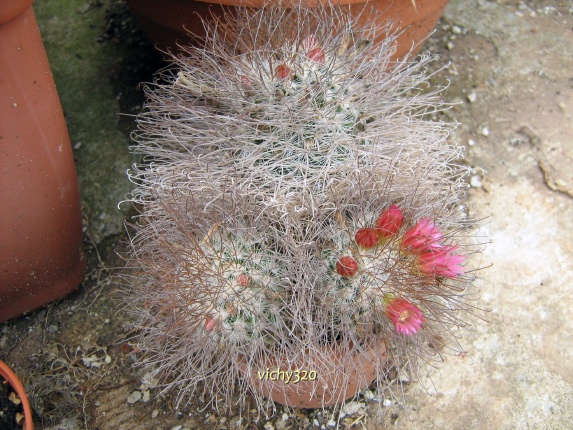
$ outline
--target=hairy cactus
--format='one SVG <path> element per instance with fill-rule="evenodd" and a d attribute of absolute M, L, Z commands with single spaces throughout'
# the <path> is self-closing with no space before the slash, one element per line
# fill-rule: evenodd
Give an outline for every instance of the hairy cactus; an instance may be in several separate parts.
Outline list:
<path fill-rule="evenodd" d="M 430 89 L 425 69 L 430 57 L 424 54 L 414 62 L 391 62 L 396 40 L 387 28 L 362 26 L 340 9 L 326 7 L 317 9 L 268 7 L 258 11 L 242 9 L 234 19 L 209 27 L 204 48 L 190 47 L 174 61 L 175 67 L 147 89 L 148 101 L 138 120 L 134 151 L 145 158 L 128 173 L 137 186 L 130 199 L 141 208 L 131 242 L 131 264 L 139 269 L 140 277 L 133 284 L 130 299 L 141 330 L 140 347 L 146 354 L 146 361 L 164 376 L 168 390 L 176 388 L 183 403 L 198 389 L 211 402 L 249 393 L 262 402 L 262 395 L 244 374 L 245 370 L 264 370 L 272 356 L 285 356 L 294 362 L 301 360 L 320 377 L 325 364 L 324 344 L 365 355 L 376 368 L 382 384 L 389 366 L 400 366 L 415 371 L 420 358 L 439 356 L 442 345 L 451 345 L 452 330 L 466 325 L 464 315 L 472 315 L 472 302 L 467 292 L 472 280 L 466 256 L 472 252 L 470 222 L 460 206 L 468 168 L 458 163 L 463 151 L 450 140 L 454 126 L 430 117 L 445 108 L 439 89 Z M 388 352 L 374 356 L 367 352 L 382 344 Z M 349 383 L 342 374 L 339 384 Z"/>

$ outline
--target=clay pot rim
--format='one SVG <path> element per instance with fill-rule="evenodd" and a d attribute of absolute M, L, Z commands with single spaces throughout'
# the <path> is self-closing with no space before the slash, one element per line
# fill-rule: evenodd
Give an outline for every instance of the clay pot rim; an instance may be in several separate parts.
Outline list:
<path fill-rule="evenodd" d="M 32 6 L 33 0 L 12 0 L 8 1 L 3 1 L 2 6 L 0 9 L 0 25 L 3 25 L 9 22 L 23 13 Z"/>
<path fill-rule="evenodd" d="M 296 0 L 223 0 L 196 0 L 200 2 L 218 4 L 228 6 L 234 6 L 253 7 L 260 8 L 266 5 L 282 3 L 287 7 L 289 4 L 296 5 L 300 2 Z M 343 6 L 353 4 L 367 3 L 369 0 L 334 0 L 330 1 L 326 0 L 306 0 L 302 2 L 305 6 L 314 7 L 329 5 L 336 6 Z"/>
<path fill-rule="evenodd" d="M 33 426 L 32 413 L 28 398 L 24 387 L 22 383 L 18 377 L 10 367 L 4 362 L 0 359 L 0 376 L 4 378 L 7 383 L 13 388 L 21 400 L 25 418 L 24 430 L 33 430 Z"/>

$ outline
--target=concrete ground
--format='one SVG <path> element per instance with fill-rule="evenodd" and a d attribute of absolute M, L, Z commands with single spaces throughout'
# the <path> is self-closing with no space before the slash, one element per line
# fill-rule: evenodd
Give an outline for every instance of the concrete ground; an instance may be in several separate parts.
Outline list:
<path fill-rule="evenodd" d="M 460 124 L 455 139 L 466 147 L 467 160 L 475 169 L 467 204 L 473 217 L 484 220 L 481 233 L 492 241 L 482 256 L 485 269 L 480 272 L 481 307 L 492 310 L 484 315 L 487 321 L 461 340 L 468 353 L 449 357 L 418 384 L 408 383 L 404 406 L 392 408 L 381 419 L 375 417 L 362 397 L 339 428 L 381 428 L 395 426 L 406 429 L 573 429 L 573 168 L 573 3 L 569 0 L 452 0 L 426 47 L 451 65 L 436 80 L 451 80 L 446 99 L 459 103 L 448 114 Z M 68 123 L 81 186 L 89 267 L 87 279 L 81 289 L 65 300 L 0 326 L 0 357 L 19 369 L 32 395 L 39 428 L 68 429 L 277 428 L 329 428 L 328 412 L 279 413 L 267 422 L 248 416 L 222 416 L 211 410 L 199 411 L 201 401 L 182 411 L 173 410 L 169 398 L 158 397 L 156 388 L 141 381 L 143 372 L 130 366 L 137 356 L 130 343 L 130 321 L 122 315 L 117 282 L 111 275 L 120 264 L 114 253 L 125 239 L 122 223 L 130 208 L 126 204 L 118 211 L 117 204 L 131 188 L 124 174 L 133 160 L 128 150 L 131 119 L 117 113 L 136 113 L 142 100 L 136 84 L 162 65 L 156 55 L 142 52 L 147 48 L 133 29 L 133 20 L 118 1 L 36 0 L 35 9 Z"/>

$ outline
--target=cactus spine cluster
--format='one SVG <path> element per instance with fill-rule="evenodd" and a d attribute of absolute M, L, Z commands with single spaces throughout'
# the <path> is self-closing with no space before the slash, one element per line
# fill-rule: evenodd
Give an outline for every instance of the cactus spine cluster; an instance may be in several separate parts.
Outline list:
<path fill-rule="evenodd" d="M 439 354 L 440 344 L 448 345 L 452 329 L 466 325 L 463 315 L 473 311 L 467 292 L 472 280 L 466 256 L 471 252 L 469 223 L 461 207 L 468 168 L 461 164 L 462 150 L 451 141 L 453 125 L 434 118 L 445 107 L 440 90 L 430 88 L 425 68 L 431 58 L 424 54 L 414 62 L 391 60 L 396 40 L 386 27 L 362 25 L 340 9 L 326 7 L 313 9 L 268 7 L 258 11 L 240 10 L 235 19 L 209 27 L 204 47 L 186 47 L 184 54 L 174 58 L 175 68 L 147 89 L 148 102 L 138 121 L 134 151 L 145 159 L 128 173 L 137 186 L 130 199 L 141 209 L 131 241 L 131 262 L 141 273 L 132 288 L 133 310 L 139 318 L 140 347 L 183 402 L 198 389 L 212 402 L 249 392 L 260 402 L 263 396 L 243 375 L 244 369 L 265 370 L 268 356 L 285 356 L 302 361 L 320 377 L 325 344 L 363 353 L 381 344 L 388 350 L 374 361 L 381 382 L 389 366 L 409 366 L 415 371 L 419 357 Z"/>

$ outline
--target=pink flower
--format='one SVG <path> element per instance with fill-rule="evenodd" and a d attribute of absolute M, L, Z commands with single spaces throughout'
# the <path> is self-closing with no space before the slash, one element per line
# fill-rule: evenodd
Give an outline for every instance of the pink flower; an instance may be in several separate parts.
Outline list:
<path fill-rule="evenodd" d="M 394 235 L 398 232 L 402 225 L 403 219 L 403 214 L 400 208 L 395 205 L 391 205 L 388 209 L 383 211 L 377 221 L 375 228 L 378 234 L 382 237 L 389 237 Z"/>
<path fill-rule="evenodd" d="M 439 242 L 443 237 L 441 232 L 435 226 L 433 222 L 426 218 L 421 218 L 417 224 L 405 233 L 402 242 L 402 247 L 410 252 L 415 253 L 425 252 L 441 248 L 442 246 Z"/>
<path fill-rule="evenodd" d="M 396 298 L 388 300 L 386 307 L 386 314 L 395 326 L 397 332 L 407 335 L 412 335 L 421 329 L 425 321 L 425 317 L 420 309 L 405 299 Z"/>
<path fill-rule="evenodd" d="M 376 230 L 372 228 L 361 228 L 356 232 L 355 237 L 356 242 L 361 246 L 365 248 L 371 248 L 376 245 L 379 239 Z"/>
<path fill-rule="evenodd" d="M 352 257 L 348 256 L 342 256 L 336 263 L 336 270 L 339 275 L 346 277 L 351 277 L 355 275 L 359 268 L 358 264 Z"/>
<path fill-rule="evenodd" d="M 459 275 L 464 273 L 464 270 L 461 264 L 466 257 L 462 255 L 458 255 L 453 253 L 458 247 L 457 245 L 453 246 L 445 246 L 422 253 L 418 255 L 418 266 L 421 272 L 430 276 L 440 276 L 448 278 L 455 278 Z"/>
<path fill-rule="evenodd" d="M 277 66 L 276 70 L 276 74 L 279 79 L 285 79 L 289 78 L 293 75 L 293 71 L 286 65 L 285 64 L 281 64 Z"/>

